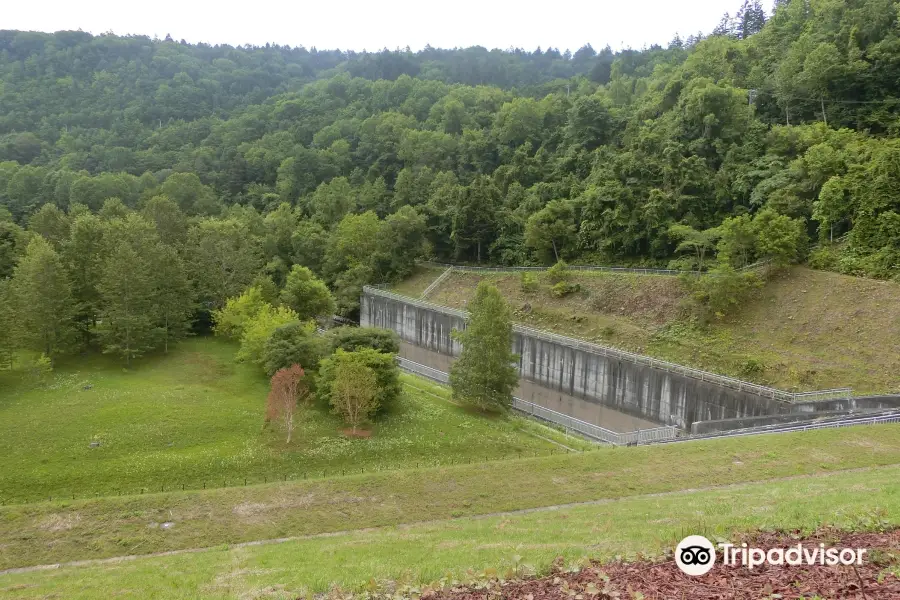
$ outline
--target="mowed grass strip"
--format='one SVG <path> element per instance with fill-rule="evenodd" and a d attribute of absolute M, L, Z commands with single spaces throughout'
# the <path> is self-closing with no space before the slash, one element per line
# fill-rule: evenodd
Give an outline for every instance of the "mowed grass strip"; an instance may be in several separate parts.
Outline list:
<path fill-rule="evenodd" d="M 720 490 L 684 492 L 657 497 L 629 498 L 608 503 L 485 518 L 470 518 L 360 532 L 269 545 L 232 548 L 220 547 L 196 553 L 0 576 L 0 598 L 19 599 L 62 597 L 69 599 L 124 598 L 209 599 L 240 598 L 292 598 L 328 590 L 333 584 L 348 590 L 362 589 L 372 580 L 396 580 L 409 584 L 428 583 L 446 576 L 468 578 L 467 569 L 479 572 L 489 568 L 502 575 L 518 565 L 519 570 L 544 572 L 558 555 L 573 563 L 586 556 L 603 560 L 619 555 L 632 559 L 637 553 L 658 556 L 687 534 L 703 534 L 737 541 L 741 533 L 762 529 L 811 531 L 826 525 L 855 531 L 900 525 L 900 467 L 882 467 L 860 472 L 831 474 L 782 482 L 754 483 Z"/>
<path fill-rule="evenodd" d="M 490 418 L 446 402 L 447 390 L 404 374 L 404 396 L 385 414 L 378 416 L 369 439 L 349 439 L 339 432 L 345 426 L 324 405 L 298 413 L 293 442 L 287 446 L 280 426 L 262 430 L 268 382 L 257 366 L 234 363 L 235 345 L 213 338 L 196 338 L 183 342 L 167 356 L 152 356 L 137 362 L 129 371 L 109 356 L 90 355 L 59 364 L 49 382 L 40 386 L 28 385 L 18 373 L 0 373 L 0 503 L 8 504 L 57 497 L 79 497 L 171 489 L 213 487 L 307 475 L 351 471 L 414 467 L 418 464 L 492 460 L 561 450 L 545 437 L 579 449 L 591 446 L 516 416 Z"/>
<path fill-rule="evenodd" d="M 900 425 L 880 425 L 631 448 L 608 448 L 586 453 L 382 473 L 223 489 L 0 507 L 0 569 L 82 559 L 127 555 L 400 524 L 587 501 L 830 472 L 845 469 L 900 464 Z"/>

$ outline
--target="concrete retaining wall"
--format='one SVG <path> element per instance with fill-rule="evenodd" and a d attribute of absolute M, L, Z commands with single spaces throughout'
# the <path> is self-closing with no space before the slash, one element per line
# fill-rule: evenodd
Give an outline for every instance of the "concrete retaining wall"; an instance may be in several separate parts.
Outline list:
<path fill-rule="evenodd" d="M 751 392 L 738 390 L 619 358 L 601 355 L 554 340 L 544 339 L 531 332 L 515 328 L 511 349 L 520 356 L 518 367 L 524 382 L 535 384 L 538 388 L 585 400 L 589 403 L 609 407 L 626 414 L 656 423 L 671 424 L 689 430 L 693 422 L 778 414 L 791 412 L 791 406 L 787 403 L 759 396 Z M 465 328 L 464 313 L 447 309 L 429 308 L 409 303 L 400 299 L 365 293 L 361 299 L 360 325 L 392 329 L 407 343 L 448 357 L 447 365 L 428 364 L 443 369 L 449 366 L 449 358 L 459 354 L 462 346 L 451 337 L 452 330 Z M 602 426 L 607 426 L 596 419 L 584 419 Z"/>

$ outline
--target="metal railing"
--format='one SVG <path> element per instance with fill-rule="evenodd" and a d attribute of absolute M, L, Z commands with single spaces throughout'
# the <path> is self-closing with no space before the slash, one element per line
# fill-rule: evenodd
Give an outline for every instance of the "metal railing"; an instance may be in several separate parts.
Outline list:
<path fill-rule="evenodd" d="M 520 412 L 545 421 L 564 427 L 567 431 L 575 432 L 594 440 L 615 445 L 629 445 L 661 441 L 674 438 L 677 434 L 677 427 L 667 426 L 624 433 L 615 432 L 528 401 L 513 396 L 512 403 L 512 408 Z M 397 357 L 398 366 L 405 371 L 445 384 L 449 382 L 449 375 L 444 372 L 401 357 Z"/>
<path fill-rule="evenodd" d="M 511 273 L 515 272 L 530 271 L 540 272 L 548 270 L 552 267 L 532 266 L 513 266 L 491 267 L 473 266 L 461 264 L 440 263 L 429 261 L 422 261 L 420 265 L 441 268 L 464 272 L 490 272 L 501 273 L 506 272 Z M 671 276 L 686 273 L 692 273 L 692 271 L 665 269 L 618 267 L 587 265 L 567 265 L 567 270 L 576 271 L 585 271 L 631 273 L 650 275 L 666 275 Z"/>
<path fill-rule="evenodd" d="M 567 265 L 566 269 L 571 271 L 594 272 L 627 273 L 645 275 L 677 276 L 682 274 L 695 275 L 712 275 L 707 271 L 666 269 L 588 265 Z M 439 263 L 431 261 L 421 261 L 420 265 L 428 267 L 441 268 L 462 272 L 487 273 L 545 272 L 553 267 L 535 266 L 510 266 L 488 267 L 447 263 Z M 736 270 L 743 271 L 757 269 L 771 263 L 771 259 L 765 259 L 742 267 Z"/>
<path fill-rule="evenodd" d="M 588 352 L 631 362 L 705 381 L 740 391 L 746 391 L 767 398 L 788 403 L 800 401 L 818 401 L 830 399 L 846 399 L 852 395 L 852 388 L 842 388 L 805 392 L 790 392 L 725 376 L 614 348 L 600 345 L 520 325 L 514 323 L 513 328 L 514 332 Z M 442 306 L 379 289 L 365 286 L 364 293 L 380 296 L 464 319 L 468 318 L 468 312 Z"/>
<path fill-rule="evenodd" d="M 453 267 L 449 267 L 426 288 L 422 293 L 420 297 L 424 299 L 446 279 L 452 273 L 454 269 Z"/>
<path fill-rule="evenodd" d="M 772 426 L 772 425 L 694 435 L 683 435 L 676 438 L 678 439 L 658 440 L 662 443 L 695 441 L 728 437 L 741 437 L 741 436 L 797 432 L 862 425 L 868 425 L 900 423 L 900 410 L 889 414 L 881 414 L 873 416 L 861 416 L 829 421 L 798 423 Z"/>

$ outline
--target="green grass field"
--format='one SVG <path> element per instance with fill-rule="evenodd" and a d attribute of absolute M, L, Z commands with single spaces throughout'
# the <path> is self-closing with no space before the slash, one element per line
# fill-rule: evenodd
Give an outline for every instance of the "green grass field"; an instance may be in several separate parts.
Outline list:
<path fill-rule="evenodd" d="M 373 473 L 334 478 L 190 492 L 161 493 L 0 507 L 1 569 L 28 565 L 181 549 L 470 516 L 577 502 L 618 499 L 633 496 L 807 475 L 820 475 L 847 469 L 900 465 L 900 425 L 882 425 L 631 448 L 604 448 L 585 453 Z M 169 521 L 171 529 L 159 526 Z"/>
<path fill-rule="evenodd" d="M 99 597 L 188 599 L 261 598 L 296 598 L 300 595 L 326 591 L 336 585 L 348 590 L 362 589 L 385 580 L 397 581 L 402 586 L 433 582 L 445 577 L 469 580 L 480 573 L 506 575 L 545 571 L 557 555 L 575 564 L 582 556 L 608 560 L 616 556 L 659 555 L 688 533 L 737 540 L 742 532 L 772 529 L 810 531 L 825 525 L 862 531 L 900 525 L 900 466 L 776 482 L 748 484 L 722 489 L 690 491 L 655 497 L 634 497 L 606 503 L 481 518 L 466 518 L 408 526 L 399 526 L 268 545 L 213 548 L 195 553 L 0 576 L 0 598 L 32 599 L 56 597 L 91 600 Z"/>
<path fill-rule="evenodd" d="M 268 480 L 366 470 L 399 468 L 427 464 L 519 457 L 561 449 L 548 438 L 577 449 L 589 444 L 518 417 L 491 418 L 471 413 L 447 401 L 445 389 L 405 375 L 404 395 L 396 407 L 376 421 L 370 439 L 350 439 L 340 434 L 341 422 L 325 409 L 310 409 L 301 416 L 291 444 L 286 447 L 282 431 L 261 429 L 268 381 L 256 367 L 234 363 L 235 346 L 217 339 L 199 338 L 186 341 L 171 354 L 140 360 L 131 371 L 106 356 L 79 357 L 58 366 L 48 384 L 32 388 L 16 373 L 0 373 L 0 500 L 7 504 L 50 497 L 75 497 L 168 489 L 216 487 Z M 101 442 L 99 447 L 89 447 L 94 440 Z"/>

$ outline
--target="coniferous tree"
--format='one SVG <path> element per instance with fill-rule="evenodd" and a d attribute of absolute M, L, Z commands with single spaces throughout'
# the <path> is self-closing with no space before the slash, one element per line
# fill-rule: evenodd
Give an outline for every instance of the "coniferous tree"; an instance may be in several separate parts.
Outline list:
<path fill-rule="evenodd" d="M 450 383 L 454 400 L 488 411 L 503 410 L 512 405 L 512 393 L 519 380 L 514 364 L 519 358 L 511 352 L 512 337 L 511 313 L 498 289 L 486 282 L 480 282 L 470 308 L 470 313 L 465 331 L 455 333 L 463 347 L 461 354 L 450 370 Z"/>
<path fill-rule="evenodd" d="M 15 270 L 12 282 L 15 299 L 16 317 L 20 326 L 22 346 L 42 352 L 51 360 L 62 351 L 71 340 L 73 331 L 72 316 L 74 312 L 74 303 L 70 281 L 62 260 L 49 243 L 41 237 L 35 237 L 31 241 Z"/>
<path fill-rule="evenodd" d="M 156 282 L 154 295 L 157 326 L 161 333 L 164 352 L 168 352 L 169 344 L 188 335 L 191 325 L 191 317 L 195 308 L 194 289 L 188 277 L 184 262 L 175 250 L 168 246 L 161 246 L 157 251 L 152 273 Z"/>
<path fill-rule="evenodd" d="M 13 303 L 12 291 L 10 281 L 5 279 L 0 279 L 0 369 L 11 368 L 13 364 L 13 359 L 16 348 L 17 341 L 16 336 L 16 321 Z"/>
<path fill-rule="evenodd" d="M 154 321 L 154 285 L 151 264 L 126 242 L 121 240 L 106 259 L 98 288 L 102 301 L 101 322 L 99 333 L 103 352 L 116 354 L 125 359 L 126 364 L 155 347 L 159 338 L 159 332 Z"/>

